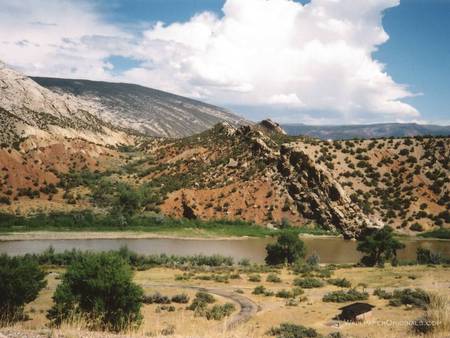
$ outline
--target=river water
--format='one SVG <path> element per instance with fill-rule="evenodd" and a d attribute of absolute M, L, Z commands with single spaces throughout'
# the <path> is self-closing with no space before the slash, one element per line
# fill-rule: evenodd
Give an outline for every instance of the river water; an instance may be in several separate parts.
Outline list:
<path fill-rule="evenodd" d="M 0 242 L 0 253 L 6 253 L 10 255 L 21 255 L 27 253 L 39 253 L 51 246 L 58 252 L 74 249 L 96 251 L 118 250 L 121 246 L 126 246 L 131 250 L 140 254 L 192 255 L 199 254 L 209 255 L 218 254 L 232 257 L 237 261 L 243 258 L 248 258 L 253 262 L 260 263 L 264 262 L 266 244 L 275 241 L 270 238 L 248 238 L 250 239 L 212 240 L 172 239 L 109 239 L 55 240 L 38 240 L 8 241 Z M 359 261 L 361 254 L 356 250 L 357 242 L 345 240 L 339 238 L 303 237 L 302 239 L 305 243 L 309 254 L 316 252 L 320 257 L 321 263 L 353 263 Z M 423 239 L 403 239 L 406 249 L 398 251 L 398 259 L 415 259 L 417 247 L 428 248 L 434 252 L 439 252 L 446 256 L 450 256 L 450 241 Z"/>

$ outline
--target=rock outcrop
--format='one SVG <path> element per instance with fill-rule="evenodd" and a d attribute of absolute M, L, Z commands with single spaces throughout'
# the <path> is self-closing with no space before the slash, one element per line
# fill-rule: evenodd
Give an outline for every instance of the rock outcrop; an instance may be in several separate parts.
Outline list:
<path fill-rule="evenodd" d="M 371 228 L 382 227 L 381 223 L 368 218 L 356 204 L 351 201 L 342 187 L 333 177 L 327 168 L 314 162 L 297 144 L 285 144 L 281 146 L 279 159 L 277 167 L 289 194 L 295 202 L 298 210 L 305 218 L 314 220 L 331 230 L 338 230 L 347 238 L 352 238 L 357 237 L 367 229 Z"/>
<path fill-rule="evenodd" d="M 275 122 L 270 119 L 265 119 L 259 123 L 259 126 L 263 128 L 266 132 L 272 133 L 276 133 L 284 135 L 288 135 L 287 134 L 278 123 Z"/>

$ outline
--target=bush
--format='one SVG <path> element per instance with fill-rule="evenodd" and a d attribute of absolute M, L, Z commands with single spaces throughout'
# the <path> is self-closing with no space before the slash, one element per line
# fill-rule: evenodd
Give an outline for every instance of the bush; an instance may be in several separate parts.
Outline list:
<path fill-rule="evenodd" d="M 283 289 L 281 290 L 280 290 L 276 293 L 276 297 L 283 298 L 294 298 L 295 296 L 293 292 Z"/>
<path fill-rule="evenodd" d="M 266 247 L 267 255 L 265 260 L 268 265 L 291 264 L 304 257 L 306 252 L 306 249 L 303 241 L 300 240 L 297 234 L 290 232 L 283 232 L 278 238 L 276 243 L 272 244 L 268 244 Z"/>
<path fill-rule="evenodd" d="M 235 310 L 235 306 L 231 303 L 227 303 L 223 305 L 214 305 L 211 309 L 207 310 L 205 315 L 208 320 L 220 320 L 231 315 Z"/>
<path fill-rule="evenodd" d="M 266 279 L 267 282 L 276 283 L 280 283 L 281 281 L 280 277 L 279 277 L 275 274 L 274 273 L 270 273 L 270 275 L 269 273 Z"/>
<path fill-rule="evenodd" d="M 416 255 L 418 264 L 431 264 L 433 265 L 440 264 L 446 260 L 438 253 L 434 253 L 432 252 L 428 249 L 418 248 L 416 252 Z"/>
<path fill-rule="evenodd" d="M 257 274 L 253 274 L 255 275 L 250 275 L 248 279 L 251 282 L 261 282 L 261 276 Z"/>
<path fill-rule="evenodd" d="M 0 196 L 0 204 L 2 204 L 11 205 L 11 201 L 9 197 L 5 196 Z"/>
<path fill-rule="evenodd" d="M 182 294 L 174 295 L 171 299 L 172 302 L 182 304 L 187 304 L 189 301 L 189 296 L 183 293 Z"/>
<path fill-rule="evenodd" d="M 341 287 L 346 288 L 352 287 L 351 286 L 351 282 L 344 278 L 338 278 L 334 279 L 329 279 L 328 282 L 330 284 Z"/>
<path fill-rule="evenodd" d="M 325 302 L 334 302 L 339 303 L 353 301 L 367 300 L 369 296 L 370 295 L 366 292 L 360 292 L 355 289 L 351 289 L 347 291 L 345 291 L 341 290 L 327 293 L 323 298 L 322 300 Z"/>
<path fill-rule="evenodd" d="M 192 302 L 187 308 L 189 310 L 194 311 L 196 315 L 204 316 L 206 314 L 207 308 L 207 304 L 210 304 L 215 302 L 215 298 L 211 295 L 205 292 L 200 291 L 196 293 L 196 296 Z"/>
<path fill-rule="evenodd" d="M 313 254 L 309 256 L 306 260 L 306 263 L 311 266 L 316 267 L 318 267 L 320 263 L 320 257 L 317 253 L 313 253 Z"/>
<path fill-rule="evenodd" d="M 264 293 L 268 290 L 266 290 L 265 286 L 261 285 L 260 285 L 256 287 L 255 287 L 252 293 L 253 294 L 257 295 L 266 294 Z"/>
<path fill-rule="evenodd" d="M 406 305 L 410 305 L 424 309 L 426 309 L 427 305 L 430 304 L 430 296 L 427 292 L 423 290 L 418 288 L 414 290 L 408 288 L 401 290 L 394 290 L 392 296 L 390 300 L 389 305 L 394 306 Z"/>
<path fill-rule="evenodd" d="M 361 259 L 361 263 L 366 266 L 372 266 L 376 265 L 383 266 L 386 261 L 395 259 L 397 250 L 403 249 L 405 245 L 396 239 L 394 237 L 393 228 L 386 226 L 381 229 L 376 231 L 372 234 L 366 236 L 357 246 L 357 250 L 367 254 Z"/>
<path fill-rule="evenodd" d="M 410 226 L 410 230 L 418 232 L 423 232 L 424 230 L 423 226 L 421 224 L 417 223 L 414 223 Z"/>
<path fill-rule="evenodd" d="M 10 257 L 4 254 L 0 256 L 0 325 L 23 319 L 23 309 L 24 305 L 36 299 L 40 290 L 46 286 L 45 273 L 39 267 L 37 262 L 28 257 Z"/>
<path fill-rule="evenodd" d="M 317 331 L 311 328 L 307 328 L 301 325 L 297 325 L 289 323 L 283 323 L 278 327 L 274 327 L 269 330 L 266 334 L 272 336 L 276 336 L 279 338 L 300 338 L 319 337 Z"/>
<path fill-rule="evenodd" d="M 53 325 L 60 326 L 64 321 L 71 320 L 74 316 L 84 319 L 89 329 L 99 330 L 108 330 L 117 332 L 140 325 L 142 318 L 140 311 L 142 303 L 143 293 L 142 288 L 132 282 L 132 270 L 125 260 L 116 254 L 106 253 L 99 254 L 87 254 L 74 261 L 68 268 L 56 290 L 53 297 L 54 305 L 48 312 L 47 316 Z"/>
<path fill-rule="evenodd" d="M 324 284 L 321 280 L 314 278 L 296 278 L 294 281 L 294 285 L 304 288 L 308 288 L 306 289 L 313 288 L 318 288 L 324 286 Z"/>
<path fill-rule="evenodd" d="M 157 292 L 152 295 L 147 296 L 143 296 L 142 301 L 146 304 L 170 304 L 171 302 L 171 301 L 168 296 L 164 296 L 162 295 L 158 292 Z"/>
<path fill-rule="evenodd" d="M 373 294 L 377 296 L 381 299 L 391 299 L 393 296 L 393 294 L 382 289 L 378 288 L 374 290 Z"/>

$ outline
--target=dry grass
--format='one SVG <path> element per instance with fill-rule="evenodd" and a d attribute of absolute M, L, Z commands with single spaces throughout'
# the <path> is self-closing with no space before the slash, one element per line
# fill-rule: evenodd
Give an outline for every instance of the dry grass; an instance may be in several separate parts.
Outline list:
<path fill-rule="evenodd" d="M 435 337 L 447 335 L 450 335 L 450 299 L 448 295 L 444 295 L 432 294 L 430 303 L 423 317 L 423 321 L 430 323 L 432 328 L 430 335 Z"/>
<path fill-rule="evenodd" d="M 323 335 L 339 331 L 345 336 L 356 337 L 401 337 L 408 338 L 413 335 L 407 323 L 425 315 L 420 309 L 414 308 L 388 306 L 388 301 L 372 295 L 372 291 L 377 287 L 390 288 L 420 287 L 437 295 L 426 313 L 429 318 L 439 319 L 442 324 L 435 330 L 434 337 L 450 337 L 449 308 L 443 299 L 448 299 L 450 283 L 450 268 L 446 267 L 408 266 L 402 267 L 392 267 L 388 266 L 384 269 L 374 268 L 346 268 L 336 270 L 332 278 L 346 278 L 355 286 L 365 282 L 367 290 L 371 295 L 368 302 L 374 306 L 372 321 L 360 325 L 339 323 L 332 320 L 340 312 L 339 308 L 347 304 L 324 303 L 321 299 L 325 293 L 340 289 L 332 284 L 316 289 L 306 289 L 304 295 L 308 299 L 295 306 L 286 306 L 286 299 L 251 294 L 255 286 L 262 285 L 275 292 L 281 289 L 291 289 L 296 275 L 285 269 L 279 272 L 282 283 L 271 283 L 266 281 L 268 273 L 261 273 L 261 283 L 250 282 L 245 273 L 241 273 L 241 279 L 230 279 L 228 283 L 219 283 L 212 280 L 200 280 L 176 281 L 174 276 L 183 272 L 177 269 L 159 268 L 136 272 L 134 280 L 143 287 L 147 295 L 158 291 L 164 295 L 170 296 L 181 293 L 187 293 L 192 300 L 196 291 L 185 287 L 194 285 L 209 288 L 219 288 L 225 290 L 243 289 L 243 295 L 259 305 L 259 311 L 252 319 L 230 331 L 226 330 L 227 319 L 220 321 L 209 321 L 203 317 L 195 317 L 193 312 L 186 310 L 186 304 L 173 304 L 176 308 L 175 312 L 156 311 L 158 304 L 144 305 L 142 311 L 144 318 L 142 326 L 136 331 L 123 333 L 122 337 L 159 337 L 173 326 L 174 332 L 173 337 L 245 337 L 254 338 L 265 337 L 265 333 L 272 327 L 284 322 L 288 322 L 314 328 Z M 59 281 L 54 272 L 48 276 L 48 287 L 42 291 L 37 300 L 25 308 L 31 319 L 15 325 L 15 330 L 32 330 L 38 332 L 46 329 L 47 322 L 45 315 L 52 302 L 51 297 Z M 112 336 L 85 332 L 83 323 L 78 322 L 65 325 L 61 330 L 51 331 L 55 338 L 59 334 L 65 337 L 107 337 Z M 217 303 L 222 304 L 231 300 L 216 296 Z M 22 337 L 33 337 L 31 334 Z M 408 278 L 414 275 L 415 279 Z"/>

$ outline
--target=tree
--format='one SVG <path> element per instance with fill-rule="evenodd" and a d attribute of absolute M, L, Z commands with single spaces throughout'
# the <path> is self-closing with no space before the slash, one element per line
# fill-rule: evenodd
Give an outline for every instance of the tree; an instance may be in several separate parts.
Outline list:
<path fill-rule="evenodd" d="M 125 184 L 120 184 L 117 190 L 117 197 L 116 206 L 121 213 L 126 216 L 129 217 L 133 216 L 137 211 L 141 209 L 142 203 L 143 198 L 141 193 L 137 191 L 130 186 Z"/>
<path fill-rule="evenodd" d="M 0 324 L 3 323 L 13 322 L 22 319 L 23 315 L 23 309 L 24 305 L 36 299 L 40 290 L 46 286 L 45 274 L 40 268 L 36 261 L 28 257 L 10 257 L 6 255 L 0 255 Z"/>
<path fill-rule="evenodd" d="M 397 254 L 397 250 L 403 249 L 405 245 L 396 239 L 394 238 L 393 229 L 386 225 L 384 228 L 376 231 L 372 234 L 365 237 L 357 246 L 357 250 L 367 254 L 361 259 L 361 263 L 367 266 L 374 266 L 376 265 L 383 266 L 386 261 L 396 259 Z"/>
<path fill-rule="evenodd" d="M 266 263 L 270 265 L 287 264 L 291 264 L 300 259 L 305 257 L 306 249 L 303 241 L 299 239 L 298 235 L 294 233 L 290 232 L 283 232 L 278 238 L 276 243 L 267 245 L 266 248 L 267 255 L 265 259 Z"/>
<path fill-rule="evenodd" d="M 139 326 L 142 320 L 140 310 L 142 303 L 143 292 L 142 288 L 132 282 L 132 270 L 128 263 L 119 255 L 111 253 L 83 255 L 69 266 L 53 296 L 54 304 L 47 314 L 48 319 L 56 326 L 60 326 L 65 321 L 77 318 L 85 320 L 89 329 L 114 331 L 118 332 L 133 327 Z"/>

